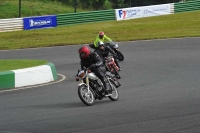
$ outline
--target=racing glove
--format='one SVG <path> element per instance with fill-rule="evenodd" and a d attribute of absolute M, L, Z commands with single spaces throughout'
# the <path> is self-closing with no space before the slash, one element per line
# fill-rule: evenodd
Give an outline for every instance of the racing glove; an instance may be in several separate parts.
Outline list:
<path fill-rule="evenodd" d="M 91 70 L 95 67 L 96 67 L 96 64 L 92 64 L 88 69 Z"/>

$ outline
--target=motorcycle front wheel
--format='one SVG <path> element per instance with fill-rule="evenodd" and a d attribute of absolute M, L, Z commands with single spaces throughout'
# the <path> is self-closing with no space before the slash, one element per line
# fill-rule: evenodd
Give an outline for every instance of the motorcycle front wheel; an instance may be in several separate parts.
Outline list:
<path fill-rule="evenodd" d="M 78 93 L 79 97 L 83 103 L 87 105 L 88 106 L 92 106 L 94 103 L 95 97 L 94 99 L 94 95 L 90 90 L 89 93 L 86 85 L 82 85 L 78 87 Z"/>
<path fill-rule="evenodd" d="M 115 81 L 110 80 L 111 82 L 110 83 L 112 84 L 110 84 L 112 88 L 112 95 L 107 97 L 109 98 L 109 99 L 113 101 L 117 101 L 119 97 L 118 90 L 117 92 L 116 86 L 114 82 Z"/>
<path fill-rule="evenodd" d="M 124 60 L 124 56 L 120 51 L 116 51 L 117 57 L 117 58 L 119 61 L 123 61 Z"/>

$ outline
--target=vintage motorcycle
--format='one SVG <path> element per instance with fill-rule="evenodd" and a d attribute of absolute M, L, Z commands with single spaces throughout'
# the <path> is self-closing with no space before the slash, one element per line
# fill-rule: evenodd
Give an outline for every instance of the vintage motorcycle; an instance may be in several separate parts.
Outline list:
<path fill-rule="evenodd" d="M 113 49 L 117 56 L 117 58 L 119 61 L 123 61 L 124 59 L 124 55 L 118 50 L 118 46 L 119 47 L 117 43 L 113 41 L 111 41 L 107 43 L 104 44 L 106 45 Z"/>
<path fill-rule="evenodd" d="M 108 46 L 112 49 L 113 49 L 117 56 L 117 58 L 119 61 L 123 61 L 124 59 L 124 55 L 118 50 L 118 46 L 119 47 L 117 43 L 113 41 L 111 41 L 104 44 Z M 97 50 L 96 46 L 95 48 L 93 43 L 88 45 L 90 46 L 89 47 L 93 49 L 94 49 L 95 52 Z"/>
<path fill-rule="evenodd" d="M 117 80 L 111 73 L 111 75 L 107 73 L 106 72 L 106 77 L 109 83 L 111 89 L 109 94 L 105 95 L 102 95 L 103 90 L 104 91 L 103 87 L 104 88 L 103 84 L 99 78 L 92 72 L 91 72 L 87 69 L 83 69 L 85 70 L 78 70 L 78 72 L 76 76 L 76 81 L 82 80 L 80 84 L 78 84 L 78 93 L 79 97 L 83 103 L 89 106 L 93 105 L 95 100 L 97 99 L 101 100 L 108 97 L 109 99 L 113 101 L 117 101 L 119 96 L 117 89 L 121 85 Z"/>
<path fill-rule="evenodd" d="M 109 57 L 105 57 L 105 65 L 108 71 L 115 75 L 116 78 L 120 79 L 121 77 L 119 74 L 119 68 L 116 64 L 112 55 L 107 56 Z"/>

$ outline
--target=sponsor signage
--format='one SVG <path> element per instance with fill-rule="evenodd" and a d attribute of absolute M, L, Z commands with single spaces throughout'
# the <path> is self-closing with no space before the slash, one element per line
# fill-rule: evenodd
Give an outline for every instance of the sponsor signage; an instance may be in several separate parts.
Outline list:
<path fill-rule="evenodd" d="M 41 28 L 45 28 L 56 27 L 57 25 L 57 20 L 55 15 L 51 16 L 47 16 L 35 17 L 31 17 L 23 18 L 24 26 L 24 30 L 36 29 Z"/>
<path fill-rule="evenodd" d="M 115 9 L 116 17 L 117 20 L 123 20 L 139 18 L 146 17 L 162 15 L 170 14 L 170 4 L 164 4 L 160 5 L 149 6 L 139 7 L 127 8 L 119 9 Z"/>
<path fill-rule="evenodd" d="M 148 17 L 153 16 L 163 15 L 170 14 L 170 4 L 164 4 L 162 5 L 148 6 L 143 7 L 144 9 L 144 14 L 143 12 L 144 16 L 144 17 Z"/>
<path fill-rule="evenodd" d="M 116 11 L 116 16 L 117 20 L 124 20 L 129 19 L 138 18 L 142 17 L 143 13 L 142 15 L 142 8 L 136 7 L 132 8 L 128 8 L 122 9 L 118 9 L 114 10 Z"/>

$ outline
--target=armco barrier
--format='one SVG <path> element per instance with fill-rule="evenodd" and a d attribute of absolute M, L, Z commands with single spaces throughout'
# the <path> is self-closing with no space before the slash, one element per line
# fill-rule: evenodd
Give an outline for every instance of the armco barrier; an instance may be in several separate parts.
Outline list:
<path fill-rule="evenodd" d="M 176 13 L 174 11 L 174 3 L 169 4 L 171 5 L 170 10 L 171 15 L 172 14 Z"/>
<path fill-rule="evenodd" d="M 11 31 L 23 30 L 23 18 L 14 18 L 10 19 L 0 19 L 0 32 Z"/>
<path fill-rule="evenodd" d="M 58 14 L 57 17 L 57 24 L 58 26 L 65 25 L 71 25 L 84 23 L 93 22 L 104 21 L 115 20 L 115 9 L 111 9 L 113 10 L 106 10 L 87 12 L 76 13 L 62 14 Z M 24 27 L 23 22 L 23 18 L 13 18 L 11 19 L 0 19 L 0 32 L 13 31 L 19 30 L 23 30 Z M 175 3 L 171 3 L 171 11 L 169 12 L 174 13 L 183 12 L 196 10 L 200 10 L 200 0 L 195 0 L 193 1 L 183 2 Z"/>
<path fill-rule="evenodd" d="M 174 8 L 175 12 L 174 10 L 175 13 L 181 12 L 192 11 L 196 10 L 200 10 L 200 0 L 196 0 L 192 1 L 184 2 L 174 3 Z"/>
<path fill-rule="evenodd" d="M 22 69 L 13 70 L 2 72 L 0 72 L 0 90 L 3 89 L 7 89 L 19 87 L 34 85 L 38 84 L 47 83 L 55 80 L 59 77 L 57 77 L 56 69 L 54 64 L 49 62 L 48 64 L 34 67 Z"/>
<path fill-rule="evenodd" d="M 115 11 L 114 9 L 112 10 L 107 10 L 97 11 L 87 12 L 75 13 L 63 14 L 57 15 L 57 24 L 58 26 L 63 25 L 69 25 L 85 23 L 91 22 L 104 21 L 115 20 Z"/>

